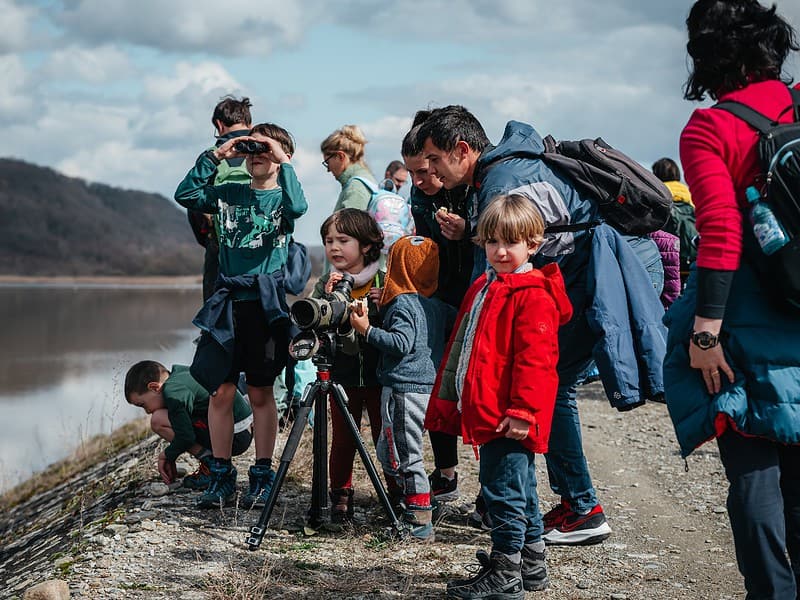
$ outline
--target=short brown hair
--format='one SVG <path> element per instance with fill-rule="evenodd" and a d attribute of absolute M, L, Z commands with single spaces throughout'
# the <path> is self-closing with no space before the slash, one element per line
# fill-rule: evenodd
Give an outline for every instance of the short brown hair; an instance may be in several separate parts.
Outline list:
<path fill-rule="evenodd" d="M 358 241 L 361 246 L 370 246 L 364 257 L 365 266 L 374 262 L 380 257 L 380 252 L 384 245 L 382 231 L 375 220 L 368 212 L 353 208 L 345 208 L 335 212 L 326 219 L 320 229 L 323 246 L 330 227 L 334 224 L 339 232 L 354 238 Z"/>
<path fill-rule="evenodd" d="M 124 387 L 124 393 L 126 401 L 130 403 L 130 396 L 132 393 L 143 394 L 148 391 L 148 385 L 152 382 L 160 382 L 165 374 L 169 373 L 165 366 L 155 361 L 148 360 L 135 363 L 128 371 L 125 378 Z"/>
<path fill-rule="evenodd" d="M 215 107 L 212 117 L 212 124 L 216 126 L 216 120 L 221 121 L 225 126 L 230 127 L 240 123 L 250 127 L 251 121 L 251 116 L 250 109 L 252 105 L 248 97 L 244 97 L 238 100 L 235 96 L 227 95 Z"/>
<path fill-rule="evenodd" d="M 263 135 L 271 138 L 275 140 L 279 143 L 286 154 L 293 155 L 295 148 L 293 139 L 290 133 L 282 127 L 272 123 L 262 123 L 253 126 L 249 133 L 250 135 L 257 134 Z"/>
<path fill-rule="evenodd" d="M 479 217 L 477 225 L 477 234 L 472 240 L 483 248 L 489 239 L 498 237 L 505 241 L 510 242 L 524 241 L 530 244 L 537 244 L 542 243 L 545 225 L 542 215 L 529 198 L 518 194 L 495 196 Z"/>

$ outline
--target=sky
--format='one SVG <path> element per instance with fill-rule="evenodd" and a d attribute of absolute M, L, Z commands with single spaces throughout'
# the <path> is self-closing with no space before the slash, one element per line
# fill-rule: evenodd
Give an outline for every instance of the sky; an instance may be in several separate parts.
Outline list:
<path fill-rule="evenodd" d="M 198 154 L 215 140 L 210 117 L 216 103 L 226 94 L 250 97 L 254 122 L 276 122 L 291 131 L 298 145 L 293 160 L 311 208 L 297 224 L 297 238 L 306 243 L 319 244 L 318 226 L 333 208 L 340 186 L 321 164 L 320 141 L 343 124 L 357 123 L 367 135 L 366 161 L 378 177 L 398 152 L 416 109 L 463 103 L 481 120 L 491 141 L 497 142 L 508 119 L 530 122 L 539 132 L 564 140 L 599 136 L 646 165 L 663 156 L 676 157 L 680 131 L 697 104 L 682 100 L 682 86 L 688 76 L 684 24 L 691 0 L 423 0 L 228 0 L 222 3 L 205 0 L 0 0 L 0 125 L 4 133 L 0 156 L 18 158 L 53 168 L 68 175 L 125 188 L 159 192 L 169 199 Z M 779 0 L 778 9 L 796 28 L 800 28 L 800 1 Z M 787 74 L 800 80 L 800 61 L 796 55 L 787 64 Z"/>

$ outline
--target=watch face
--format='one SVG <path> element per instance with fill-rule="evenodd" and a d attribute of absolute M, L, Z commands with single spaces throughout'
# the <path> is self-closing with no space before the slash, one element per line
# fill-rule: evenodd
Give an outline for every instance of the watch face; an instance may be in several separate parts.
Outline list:
<path fill-rule="evenodd" d="M 709 332 L 699 332 L 694 334 L 694 339 L 695 343 L 699 348 L 704 349 L 708 349 L 716 345 L 717 337 Z"/>

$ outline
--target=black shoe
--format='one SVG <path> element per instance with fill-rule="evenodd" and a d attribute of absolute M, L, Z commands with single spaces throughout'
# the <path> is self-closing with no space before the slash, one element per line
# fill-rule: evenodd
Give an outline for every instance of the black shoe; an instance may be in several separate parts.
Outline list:
<path fill-rule="evenodd" d="M 329 495 L 331 502 L 331 521 L 334 523 L 340 523 L 352 521 L 354 514 L 353 498 L 354 492 L 352 488 L 341 488 L 343 489 L 330 490 Z"/>
<path fill-rule="evenodd" d="M 549 580 L 547 574 L 545 555 L 545 551 L 539 552 L 532 550 L 529 546 L 524 545 L 521 552 L 522 557 L 521 570 L 521 574 L 524 590 L 529 591 L 541 591 L 547 589 L 549 585 Z"/>
<path fill-rule="evenodd" d="M 521 575 L 521 564 L 512 562 L 507 555 L 495 552 L 490 555 L 480 549 L 476 554 L 480 569 L 475 576 L 468 579 L 455 580 L 447 583 L 447 596 L 451 598 L 472 599 L 500 599 L 523 600 L 525 596 Z"/>
<path fill-rule="evenodd" d="M 429 482 L 432 496 L 439 502 L 447 502 L 455 500 L 459 498 L 458 478 L 458 474 L 454 472 L 454 476 L 451 480 L 443 476 L 438 468 L 433 471 L 429 477 Z"/>

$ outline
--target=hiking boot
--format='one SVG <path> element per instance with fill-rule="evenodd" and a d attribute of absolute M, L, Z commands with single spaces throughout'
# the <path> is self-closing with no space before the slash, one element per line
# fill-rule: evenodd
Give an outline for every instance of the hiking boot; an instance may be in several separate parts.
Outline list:
<path fill-rule="evenodd" d="M 256 508 L 263 507 L 272 489 L 275 478 L 275 472 L 268 466 L 255 464 L 250 466 L 248 471 L 249 481 L 249 489 L 242 499 L 242 503 L 245 508 Z"/>
<path fill-rule="evenodd" d="M 352 520 L 354 514 L 353 499 L 354 492 L 352 488 L 344 488 L 342 489 L 330 490 L 329 494 L 331 502 L 331 521 L 335 523 L 340 523 Z"/>
<path fill-rule="evenodd" d="M 479 493 L 475 501 L 475 508 L 468 518 L 468 524 L 473 527 L 486 531 L 491 531 L 493 527 L 490 515 L 488 513 L 488 509 L 483 498 L 481 493 Z"/>
<path fill-rule="evenodd" d="M 525 591 L 541 591 L 547 589 L 549 585 L 549 580 L 547 575 L 545 551 L 537 552 L 528 545 L 524 545 L 521 551 L 522 560 L 521 567 L 521 577 Z"/>
<path fill-rule="evenodd" d="M 542 517 L 545 533 L 560 525 L 566 516 L 572 512 L 567 502 L 563 498 L 561 502 L 546 513 Z"/>
<path fill-rule="evenodd" d="M 205 490 L 208 488 L 211 481 L 211 476 L 210 465 L 212 460 L 211 456 L 198 458 L 199 465 L 196 471 L 188 475 L 183 478 L 182 487 L 193 490 Z"/>
<path fill-rule="evenodd" d="M 479 569 L 476 575 L 470 578 L 450 581 L 447 585 L 447 597 L 466 599 L 499 599 L 524 600 L 525 592 L 521 578 L 521 564 L 512 562 L 508 556 L 494 551 L 491 555 L 480 549 L 476 554 L 479 564 Z"/>
<path fill-rule="evenodd" d="M 543 537 L 546 544 L 557 545 L 587 545 L 599 543 L 609 537 L 612 532 L 601 507 L 598 503 L 589 513 L 582 515 L 576 513 L 569 508 L 558 523 L 549 530 L 545 529 Z"/>
<path fill-rule="evenodd" d="M 236 485 L 237 471 L 231 463 L 224 463 L 220 461 L 212 459 L 209 469 L 210 473 L 210 482 L 208 487 L 200 497 L 197 503 L 197 508 L 219 508 L 229 505 L 234 500 L 236 492 Z"/>
<path fill-rule="evenodd" d="M 458 480 L 458 475 L 456 472 L 451 480 L 443 476 L 438 468 L 433 471 L 429 477 L 430 488 L 432 496 L 439 502 L 447 502 L 455 500 L 459 497 Z"/>
<path fill-rule="evenodd" d="M 421 506 L 410 504 L 405 507 L 400 519 L 403 524 L 407 526 L 407 529 L 411 535 L 413 540 L 430 543 L 435 541 L 435 534 L 432 522 L 432 514 L 433 510 L 431 506 Z"/>

